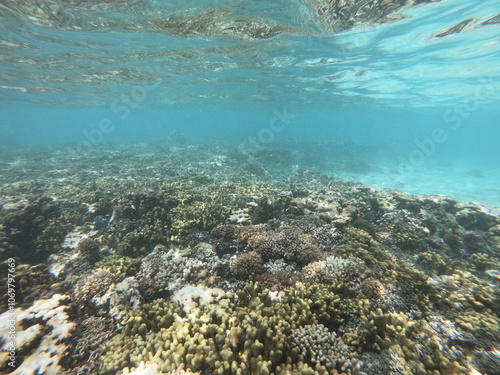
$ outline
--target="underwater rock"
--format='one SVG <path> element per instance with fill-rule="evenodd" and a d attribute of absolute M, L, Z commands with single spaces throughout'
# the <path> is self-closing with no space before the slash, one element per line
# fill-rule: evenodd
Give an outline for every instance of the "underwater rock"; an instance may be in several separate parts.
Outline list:
<path fill-rule="evenodd" d="M 119 283 L 111 287 L 109 291 L 109 308 L 108 313 L 110 317 L 114 318 L 116 322 L 121 323 L 124 317 L 128 312 L 137 308 L 143 303 L 143 299 L 139 290 L 139 282 L 133 277 L 128 277 Z"/>

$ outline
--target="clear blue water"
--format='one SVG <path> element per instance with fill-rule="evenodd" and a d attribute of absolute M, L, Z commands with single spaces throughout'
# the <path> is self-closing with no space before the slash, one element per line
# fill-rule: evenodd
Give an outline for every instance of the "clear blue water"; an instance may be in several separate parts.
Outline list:
<path fill-rule="evenodd" d="M 254 140 L 266 147 L 290 141 L 353 143 L 361 156 L 377 166 L 373 171 L 364 173 L 342 173 L 338 177 L 417 194 L 447 194 L 462 200 L 472 200 L 500 207 L 500 105 L 499 2 L 493 1 L 445 0 L 404 8 L 392 15 L 393 23 L 361 22 L 343 31 L 329 31 L 314 16 L 314 12 L 300 1 L 170 1 L 166 2 L 139 0 L 131 2 L 110 1 L 100 2 L 21 1 L 0 2 L 0 147 L 13 149 L 61 144 L 80 150 L 87 150 L 105 143 L 156 142 L 177 129 L 192 142 L 232 142 L 236 144 Z M 271 24 L 286 25 L 289 31 L 269 38 L 249 40 L 239 35 L 200 33 L 178 36 L 154 26 L 153 20 L 197 15 L 215 8 L 225 10 L 223 18 L 262 19 Z"/>

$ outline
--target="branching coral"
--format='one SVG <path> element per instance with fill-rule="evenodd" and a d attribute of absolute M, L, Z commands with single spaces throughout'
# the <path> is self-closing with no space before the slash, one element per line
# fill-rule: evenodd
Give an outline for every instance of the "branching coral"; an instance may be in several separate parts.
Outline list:
<path fill-rule="evenodd" d="M 114 281 L 113 275 L 106 271 L 100 270 L 92 274 L 79 280 L 75 286 L 74 291 L 75 300 L 79 307 L 100 307 L 107 301 L 102 301 L 101 299 L 107 292 Z"/>
<path fill-rule="evenodd" d="M 303 359 L 309 363 L 314 367 L 318 364 L 324 366 L 330 371 L 338 371 L 339 373 L 362 374 L 361 369 L 361 363 L 356 354 L 351 351 L 334 332 L 330 331 L 322 324 L 308 325 L 292 330 L 292 340 L 291 347 L 298 350 Z"/>
<path fill-rule="evenodd" d="M 242 230 L 239 236 L 239 240 L 246 243 L 252 249 L 259 253 L 265 261 L 272 259 L 283 259 L 290 262 L 295 262 L 302 265 L 321 259 L 322 254 L 312 237 L 299 228 L 292 226 L 281 226 L 274 231 L 264 226 L 251 226 Z"/>
<path fill-rule="evenodd" d="M 243 280 L 245 280 L 251 277 L 254 277 L 264 272 L 264 267 L 261 255 L 255 251 L 250 251 L 250 252 L 242 254 L 236 257 L 231 264 L 231 271 L 234 276 Z"/>

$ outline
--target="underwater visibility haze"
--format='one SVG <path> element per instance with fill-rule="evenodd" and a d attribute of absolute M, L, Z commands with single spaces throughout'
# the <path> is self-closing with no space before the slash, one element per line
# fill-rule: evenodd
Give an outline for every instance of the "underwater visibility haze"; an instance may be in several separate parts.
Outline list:
<path fill-rule="evenodd" d="M 121 374 L 280 375 L 500 375 L 500 4 L 493 0 L 219 0 L 215 1 L 103 0 L 0 0 L 0 370 L 0 374 L 109 375 Z"/>

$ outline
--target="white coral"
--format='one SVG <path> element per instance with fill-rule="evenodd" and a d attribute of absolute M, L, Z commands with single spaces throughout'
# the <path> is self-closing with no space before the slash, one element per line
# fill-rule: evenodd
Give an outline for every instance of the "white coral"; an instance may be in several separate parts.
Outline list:
<path fill-rule="evenodd" d="M 64 303 L 68 300 L 68 296 L 56 294 L 50 299 L 39 300 L 26 310 L 17 309 L 0 315 L 0 341 L 4 347 L 9 341 L 8 335 L 10 327 L 10 319 L 15 316 L 16 326 L 16 366 L 20 363 L 22 355 L 23 361 L 11 375 L 35 375 L 39 374 L 50 375 L 59 375 L 64 373 L 64 369 L 59 365 L 59 361 L 68 347 L 62 342 L 71 335 L 76 323 L 71 323 L 66 312 L 67 307 Z M 0 354 L 0 367 L 5 366 L 9 360 L 7 351 Z M 42 339 L 36 348 L 29 349 L 31 344 L 38 339 Z M 32 323 L 27 329 L 21 330 L 20 322 L 25 326 Z M 39 323 L 35 324 L 35 318 Z"/>

